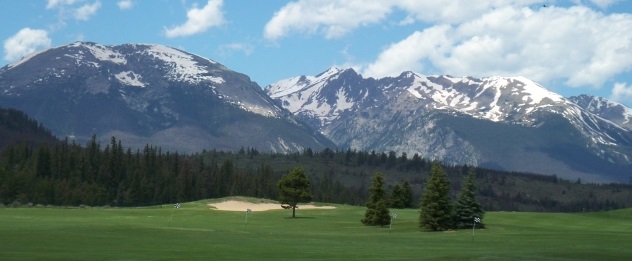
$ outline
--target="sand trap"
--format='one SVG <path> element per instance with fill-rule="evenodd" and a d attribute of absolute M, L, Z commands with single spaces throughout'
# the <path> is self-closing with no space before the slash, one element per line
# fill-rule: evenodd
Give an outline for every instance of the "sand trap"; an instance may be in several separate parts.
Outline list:
<path fill-rule="evenodd" d="M 246 211 L 248 208 L 252 211 L 280 210 L 283 209 L 279 203 L 255 203 L 242 201 L 230 200 L 222 202 L 218 203 L 212 203 L 208 204 L 208 205 L 217 209 L 217 210 L 230 211 Z M 306 209 L 336 209 L 332 206 L 325 206 L 305 205 L 299 204 L 298 207 L 299 210 Z"/>

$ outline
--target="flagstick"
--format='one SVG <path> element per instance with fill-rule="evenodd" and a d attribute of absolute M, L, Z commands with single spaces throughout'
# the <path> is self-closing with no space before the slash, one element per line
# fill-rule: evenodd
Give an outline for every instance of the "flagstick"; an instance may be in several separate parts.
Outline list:
<path fill-rule="evenodd" d="M 247 209 L 246 212 L 246 216 L 244 224 L 244 230 L 246 227 L 248 219 L 248 215 L 251 211 L 251 209 Z"/>
<path fill-rule="evenodd" d="M 474 217 L 473 221 L 472 236 L 472 243 L 474 239 L 474 235 L 475 225 L 476 223 L 480 223 L 481 221 L 479 217 Z"/>
<path fill-rule="evenodd" d="M 391 218 L 389 226 L 389 234 L 392 230 L 392 225 L 393 219 L 397 217 L 397 214 L 394 213 L 390 215 Z"/>

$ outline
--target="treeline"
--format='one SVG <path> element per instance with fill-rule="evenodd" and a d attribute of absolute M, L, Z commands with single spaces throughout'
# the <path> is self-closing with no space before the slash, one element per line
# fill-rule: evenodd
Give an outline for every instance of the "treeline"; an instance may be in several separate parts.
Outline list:
<path fill-rule="evenodd" d="M 120 141 L 112 138 L 111 143 L 102 148 L 94 136 L 85 148 L 73 142 L 66 141 L 55 145 L 45 144 L 33 149 L 25 143 L 6 147 L 0 156 L 0 201 L 4 204 L 22 204 L 27 203 L 47 205 L 136 206 L 190 201 L 199 199 L 241 195 L 274 199 L 277 195 L 276 181 L 278 177 L 269 165 L 263 164 L 258 169 L 239 169 L 229 158 L 220 162 L 213 160 L 205 160 L 202 155 L 184 155 L 177 153 L 163 152 L 158 148 L 147 145 L 144 149 L 133 151 L 129 148 L 125 150 Z"/>
<path fill-rule="evenodd" d="M 372 176 L 378 172 L 384 173 L 385 187 L 390 193 L 398 189 L 397 184 L 409 184 L 414 194 L 413 207 L 417 207 L 429 175 L 432 162 L 417 155 L 410 157 L 404 154 L 368 152 L 349 150 L 340 151 L 328 149 L 316 152 L 309 149 L 299 152 L 286 154 L 272 153 L 261 153 L 253 148 L 245 148 L 236 152 L 206 151 L 191 155 L 163 151 L 159 148 L 148 145 L 141 149 L 125 148 L 121 142 L 113 138 L 104 146 L 94 138 L 83 146 L 67 140 L 35 146 L 25 143 L 7 146 L 0 153 L 0 203 L 5 205 L 34 204 L 48 205 L 131 206 L 153 205 L 239 195 L 274 199 L 278 199 L 277 181 L 296 166 L 302 167 L 311 181 L 311 191 L 314 201 L 358 205 L 365 205 Z M 632 190 L 629 185 L 613 184 L 606 185 L 581 183 L 562 180 L 554 176 L 502 172 L 476 168 L 476 177 L 478 186 L 477 197 L 486 210 L 547 211 L 591 211 L 630 207 L 632 200 Z M 451 191 L 458 191 L 469 166 L 443 166 L 452 186 Z"/>

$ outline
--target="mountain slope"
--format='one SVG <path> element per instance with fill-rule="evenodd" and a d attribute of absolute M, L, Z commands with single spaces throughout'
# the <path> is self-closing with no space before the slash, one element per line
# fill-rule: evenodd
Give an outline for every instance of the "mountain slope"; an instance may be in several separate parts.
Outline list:
<path fill-rule="evenodd" d="M 94 43 L 78 42 L 33 54 L 0 69 L 0 106 L 22 110 L 48 127 L 59 137 L 73 137 L 80 141 L 86 141 L 95 133 L 102 141 L 114 136 L 133 147 L 141 147 L 148 143 L 170 150 L 193 152 L 209 149 L 235 150 L 247 146 L 267 151 L 293 151 L 308 147 L 317 149 L 332 146 L 329 140 L 294 119 L 292 115 L 278 106 L 253 82 L 246 75 L 235 72 L 214 61 L 168 47 L 157 45 L 128 44 L 115 46 L 106 46 Z"/>
<path fill-rule="evenodd" d="M 523 77 L 493 77 L 483 78 L 440 76 L 423 76 L 407 71 L 396 77 L 388 77 L 380 79 L 364 78 L 351 69 L 342 70 L 333 68 L 315 76 L 301 76 L 280 81 L 266 87 L 266 92 L 286 108 L 320 131 L 342 147 L 349 147 L 361 150 L 394 151 L 411 155 L 416 153 L 429 158 L 439 159 L 450 163 L 480 165 L 501 169 L 559 175 L 566 178 L 596 181 L 627 181 L 628 170 L 632 159 L 632 133 L 622 126 L 584 109 L 570 100 L 549 91 L 538 84 Z"/>
<path fill-rule="evenodd" d="M 592 113 L 610 121 L 632 132 L 632 109 L 622 104 L 610 101 L 606 99 L 589 95 L 581 95 L 568 98 L 582 108 Z"/>
<path fill-rule="evenodd" d="M 0 149 L 4 148 L 8 145 L 15 145 L 22 142 L 27 144 L 34 145 L 45 143 L 54 143 L 59 141 L 51 134 L 51 132 L 42 126 L 36 121 L 30 118 L 22 112 L 14 109 L 8 109 L 0 108 Z"/>

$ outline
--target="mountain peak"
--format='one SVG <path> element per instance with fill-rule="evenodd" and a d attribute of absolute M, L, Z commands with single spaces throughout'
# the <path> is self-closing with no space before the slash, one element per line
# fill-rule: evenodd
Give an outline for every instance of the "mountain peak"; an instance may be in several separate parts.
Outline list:
<path fill-rule="evenodd" d="M 564 156 L 551 159 L 551 155 L 569 147 L 581 152 L 566 153 L 603 162 L 608 161 L 617 164 L 630 164 L 632 158 L 626 154 L 632 144 L 632 134 L 616 124 L 581 108 L 570 100 L 548 90 L 536 82 L 524 77 L 505 77 L 497 76 L 480 78 L 443 75 L 424 76 L 411 71 L 402 72 L 398 77 L 365 78 L 331 69 L 315 76 L 300 76 L 281 81 L 265 88 L 268 94 L 290 111 L 343 147 L 366 150 L 406 152 L 409 156 L 416 153 L 452 163 L 494 166 L 529 171 L 549 171 L 555 173 L 582 173 L 568 169 L 576 168 L 581 169 L 581 162 L 561 162 L 572 158 Z M 548 160 L 543 166 L 534 166 L 536 158 Z M 497 145 L 496 137 L 509 141 Z M 519 144 L 514 147 L 511 142 Z"/>
<path fill-rule="evenodd" d="M 610 121 L 632 132 L 632 109 L 622 104 L 599 97 L 583 94 L 582 95 L 570 97 L 569 99 L 576 104 L 586 110 L 592 113 Z"/>
<path fill-rule="evenodd" d="M 344 70 L 342 70 L 336 67 L 331 67 L 325 71 L 314 76 L 315 77 L 317 78 L 326 77 L 336 74 Z"/>
<path fill-rule="evenodd" d="M 167 150 L 193 152 L 211 148 L 235 150 L 242 146 L 281 152 L 296 151 L 306 147 L 319 148 L 330 147 L 331 142 L 295 120 L 293 116 L 281 108 L 254 82 L 246 75 L 233 71 L 214 61 L 171 47 L 149 44 L 104 45 L 92 42 L 76 42 L 66 45 L 55 47 L 30 55 L 15 63 L 0 69 L 0 106 L 22 110 L 47 126 L 59 137 L 72 136 L 82 143 L 93 135 L 107 139 L 114 135 L 135 147 L 141 147 L 147 143 L 160 146 Z"/>

